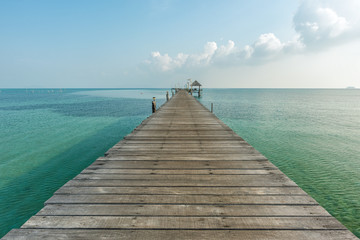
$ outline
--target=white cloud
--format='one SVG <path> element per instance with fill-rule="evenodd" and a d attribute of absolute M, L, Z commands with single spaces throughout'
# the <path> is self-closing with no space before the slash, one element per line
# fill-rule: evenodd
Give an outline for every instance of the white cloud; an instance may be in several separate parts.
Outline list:
<path fill-rule="evenodd" d="M 260 35 L 259 39 L 256 41 L 254 45 L 256 49 L 262 49 L 265 51 L 272 52 L 281 50 L 283 47 L 283 45 L 277 37 L 272 33 L 266 33 L 268 34 L 264 34 Z"/>
<path fill-rule="evenodd" d="M 228 45 L 227 47 L 221 46 L 219 50 L 216 42 L 209 42 L 205 44 L 205 45 L 202 53 L 198 54 L 189 54 L 179 53 L 176 57 L 172 58 L 167 54 L 162 55 L 160 52 L 152 52 L 151 58 L 145 62 L 159 70 L 164 71 L 168 71 L 176 69 L 185 66 L 192 67 L 205 66 L 209 65 L 212 61 L 215 55 L 219 52 L 223 52 L 223 55 L 229 49 Z"/>
<path fill-rule="evenodd" d="M 218 56 L 227 56 L 235 51 L 235 45 L 234 41 L 230 40 L 229 40 L 227 45 L 225 46 L 223 45 L 219 47 L 217 52 Z"/>
<path fill-rule="evenodd" d="M 279 40 L 272 32 L 267 34 L 262 34 L 251 46 L 247 45 L 242 49 L 235 48 L 235 42 L 230 39 L 226 45 L 217 46 L 219 45 L 215 42 L 207 42 L 204 46 L 203 52 L 196 54 L 188 54 L 180 53 L 175 57 L 171 57 L 167 54 L 162 54 L 157 51 L 151 53 L 150 59 L 146 61 L 147 64 L 163 72 L 174 70 L 183 67 L 202 67 L 217 63 L 230 63 L 232 64 L 246 61 L 251 58 L 270 58 L 280 54 L 286 45 Z"/>
<path fill-rule="evenodd" d="M 178 54 L 175 58 L 171 58 L 168 54 L 161 55 L 161 53 L 157 51 L 151 53 L 151 60 L 147 61 L 147 63 L 152 65 L 156 68 L 161 70 L 162 71 L 168 71 L 175 68 L 180 67 L 185 63 L 188 58 L 188 55 L 181 53 Z"/>
<path fill-rule="evenodd" d="M 222 45 L 219 47 L 218 48 L 214 54 L 212 59 L 212 63 L 219 64 L 223 64 L 221 63 L 227 64 L 230 62 L 235 62 L 239 56 L 238 57 L 240 50 L 236 47 L 235 46 L 235 42 L 231 40 L 230 39 L 226 45 Z"/>
<path fill-rule="evenodd" d="M 320 0 L 316 1 L 312 0 L 303 0 L 299 6 L 293 18 L 293 23 L 296 34 L 291 41 L 283 42 L 273 33 L 266 33 L 262 34 L 251 44 L 246 45 L 242 48 L 238 48 L 233 40 L 229 40 L 227 44 L 219 46 L 216 42 L 207 42 L 202 52 L 197 54 L 188 54 L 180 53 L 175 57 L 171 57 L 167 54 L 162 55 L 160 52 L 152 52 L 150 59 L 145 63 L 163 72 L 175 70 L 181 68 L 205 67 L 206 66 L 220 64 L 238 65 L 260 63 L 274 59 L 284 55 L 297 53 L 311 49 L 328 47 L 340 40 L 349 39 L 360 36 L 360 19 L 355 8 L 359 10 L 360 6 L 359 2 L 350 0 L 347 1 L 348 4 L 346 8 L 337 2 L 326 1 Z M 345 16 L 338 13 L 337 9 L 340 9 Z"/>
<path fill-rule="evenodd" d="M 266 33 L 268 34 L 263 34 L 257 39 L 253 45 L 254 52 L 254 56 L 263 57 L 270 57 L 280 53 L 284 47 L 284 44 L 272 33 Z"/>
<path fill-rule="evenodd" d="M 192 66 L 203 66 L 209 64 L 211 61 L 213 56 L 217 50 L 218 49 L 217 44 L 216 42 L 207 42 L 204 47 L 204 49 L 203 53 L 190 55 L 189 60 L 189 65 Z"/>
<path fill-rule="evenodd" d="M 333 40 L 342 37 L 352 29 L 350 22 L 343 16 L 339 16 L 337 12 L 333 9 L 329 7 L 325 7 L 321 2 L 308 1 L 304 1 L 299 7 L 294 17 L 293 21 L 295 29 L 299 34 L 301 39 L 306 45 L 310 45 L 319 42 L 325 42 Z"/>
<path fill-rule="evenodd" d="M 252 55 L 254 51 L 254 48 L 248 45 L 246 45 L 243 50 L 242 52 L 245 59 L 249 59 Z"/>

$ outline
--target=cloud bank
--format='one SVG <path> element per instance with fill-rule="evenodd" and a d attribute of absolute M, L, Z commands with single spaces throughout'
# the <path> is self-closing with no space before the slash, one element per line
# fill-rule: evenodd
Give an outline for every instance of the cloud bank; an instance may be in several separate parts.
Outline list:
<path fill-rule="evenodd" d="M 353 9 L 359 9 L 360 6 L 358 2 L 349 0 L 347 5 L 348 9 L 343 9 L 342 13 L 347 15 L 342 15 L 337 11 L 336 6 L 329 6 L 329 2 L 321 1 L 312 1 L 308 0 L 301 3 L 296 12 L 293 18 L 293 25 L 296 32 L 293 41 L 283 42 L 273 33 L 266 33 L 262 34 L 251 44 L 242 47 L 238 47 L 233 40 L 229 40 L 227 44 L 218 46 L 217 42 L 207 42 L 200 53 L 192 54 L 180 53 L 172 57 L 167 54 L 162 54 L 158 51 L 152 52 L 150 58 L 145 62 L 149 67 L 157 71 L 166 72 L 186 68 L 195 68 L 204 67 L 216 64 L 252 64 L 275 59 L 290 53 L 298 53 L 331 46 L 339 42 L 351 40 L 360 36 L 360 29 L 359 18 L 354 17 L 357 11 L 350 11 Z"/>
<path fill-rule="evenodd" d="M 307 45 L 316 44 L 314 43 L 320 42 L 322 43 L 331 41 L 335 39 L 343 37 L 352 30 L 353 27 L 347 19 L 343 16 L 339 16 L 335 10 L 328 7 L 315 6 L 309 2 L 305 2 L 301 4 L 293 19 L 294 27 L 296 31 L 299 35 L 302 42 Z"/>

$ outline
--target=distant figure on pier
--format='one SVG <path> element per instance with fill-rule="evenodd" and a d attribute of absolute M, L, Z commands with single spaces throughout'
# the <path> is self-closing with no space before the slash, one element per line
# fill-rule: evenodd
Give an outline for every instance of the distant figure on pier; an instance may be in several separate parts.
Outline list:
<path fill-rule="evenodd" d="M 157 98 L 153 97 L 152 106 L 152 113 L 155 113 L 156 111 L 156 99 Z"/>
<path fill-rule="evenodd" d="M 167 90 L 166 94 L 166 98 L 168 102 L 169 100 L 169 92 Z"/>

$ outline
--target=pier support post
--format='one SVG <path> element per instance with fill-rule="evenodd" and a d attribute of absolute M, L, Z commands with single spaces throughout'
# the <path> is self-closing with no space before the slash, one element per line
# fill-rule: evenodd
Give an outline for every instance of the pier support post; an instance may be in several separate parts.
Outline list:
<path fill-rule="evenodd" d="M 156 99 L 157 98 L 153 97 L 152 106 L 152 113 L 155 113 L 156 111 Z"/>
<path fill-rule="evenodd" d="M 213 113 L 213 103 L 211 103 L 211 113 Z"/>

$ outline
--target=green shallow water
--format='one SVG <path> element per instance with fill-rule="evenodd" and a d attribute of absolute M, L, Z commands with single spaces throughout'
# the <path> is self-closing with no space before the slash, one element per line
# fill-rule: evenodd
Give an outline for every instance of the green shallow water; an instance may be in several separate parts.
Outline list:
<path fill-rule="evenodd" d="M 19 227 L 30 217 L 42 208 L 45 201 L 60 187 L 75 176 L 129 133 L 147 117 L 151 114 L 151 106 L 152 96 L 158 97 L 158 106 L 164 102 L 165 90 L 110 90 L 110 97 L 103 96 L 106 90 L 73 90 L 69 89 L 61 90 L 21 90 L 2 90 L 0 94 L 0 237 L 4 235 L 12 228 Z"/>
<path fill-rule="evenodd" d="M 30 217 L 43 207 L 43 203 L 60 187 L 75 176 L 141 123 L 151 112 L 151 98 L 156 95 L 159 106 L 164 102 L 165 89 L 108 89 L 20 90 L 0 90 L 0 236 L 6 234 L 11 228 L 19 227 Z M 205 89 L 200 101 L 208 108 L 213 101 L 215 114 L 277 166 L 353 232 L 360 237 L 360 158 L 360 90 L 310 90 L 270 89 Z"/>
<path fill-rule="evenodd" d="M 356 235 L 360 237 L 360 90 L 353 90 L 269 89 L 207 89 L 200 100 L 209 109 L 212 102 L 214 106 L 214 113 L 237 133 L 257 149 L 308 193 Z"/>

